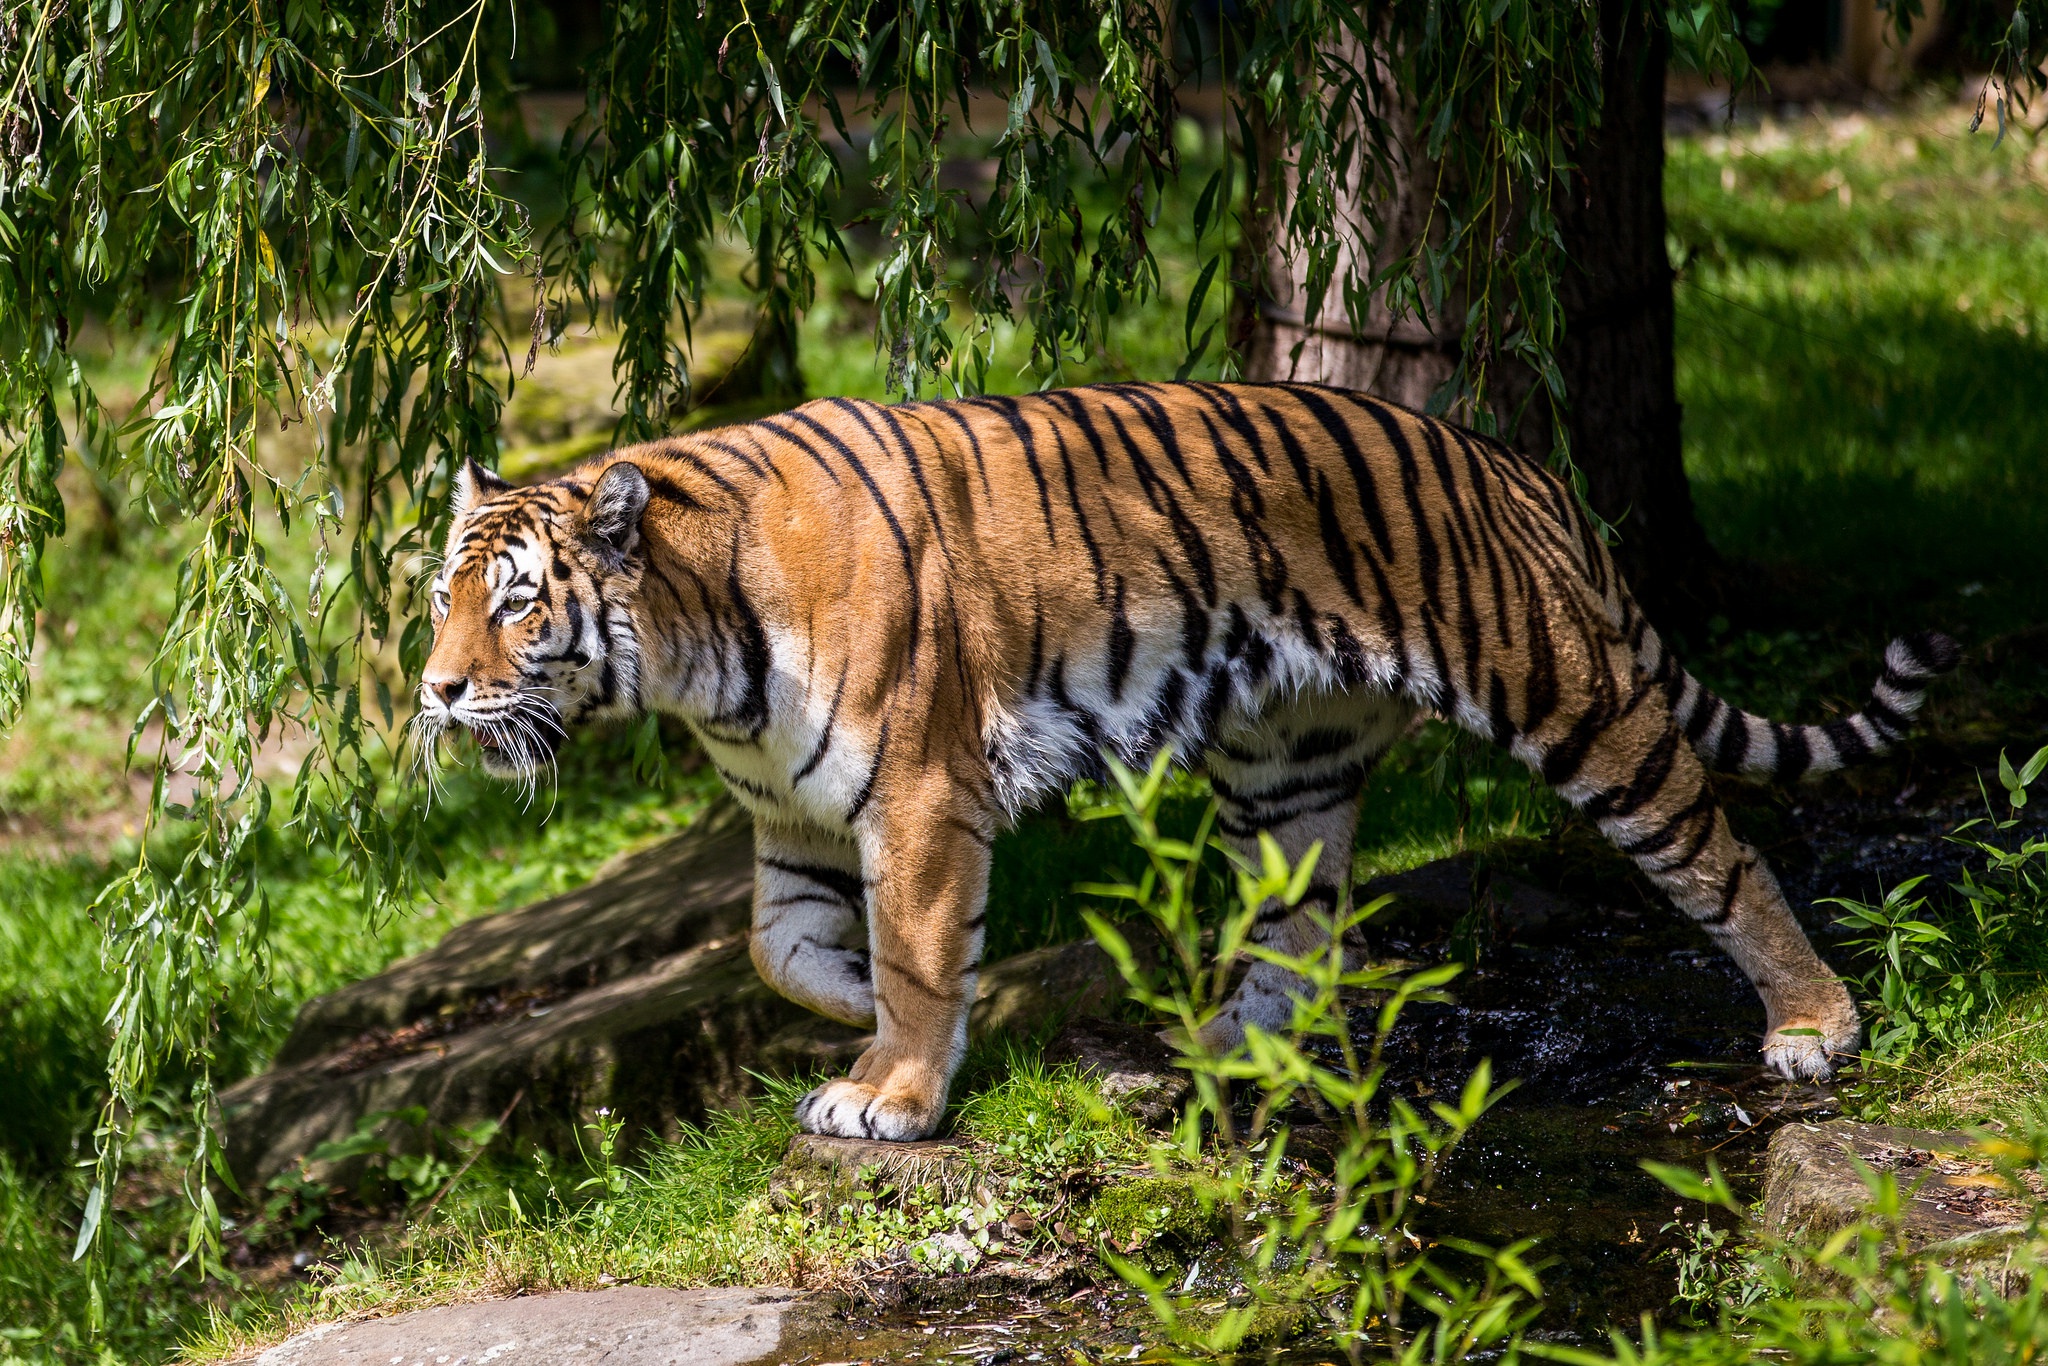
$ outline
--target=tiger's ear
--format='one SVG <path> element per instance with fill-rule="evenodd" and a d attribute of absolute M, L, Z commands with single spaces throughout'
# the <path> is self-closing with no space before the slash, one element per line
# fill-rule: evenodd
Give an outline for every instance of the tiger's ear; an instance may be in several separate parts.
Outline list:
<path fill-rule="evenodd" d="M 514 487 L 511 483 L 483 466 L 472 456 L 466 458 L 455 474 L 451 490 L 451 520 L 458 523 L 479 503 Z"/>
<path fill-rule="evenodd" d="M 598 478 L 584 510 L 584 532 L 591 544 L 606 561 L 614 566 L 632 552 L 638 542 L 641 519 L 650 495 L 648 481 L 638 466 L 626 461 L 619 461 L 607 467 Z"/>

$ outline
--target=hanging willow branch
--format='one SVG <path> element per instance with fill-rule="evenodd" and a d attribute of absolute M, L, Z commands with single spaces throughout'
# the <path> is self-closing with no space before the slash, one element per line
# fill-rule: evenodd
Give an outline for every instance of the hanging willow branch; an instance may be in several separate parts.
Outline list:
<path fill-rule="evenodd" d="M 173 1060 L 191 1064 L 205 1108 L 213 1022 L 232 970 L 262 953 L 264 895 L 248 870 L 250 837 L 272 822 L 340 852 L 370 907 L 405 903 L 433 855 L 415 844 L 390 687 L 369 664 L 390 641 L 407 679 L 417 678 L 428 628 L 406 608 L 406 578 L 430 555 L 457 462 L 494 463 L 500 412 L 522 366 L 580 310 L 615 324 L 620 440 L 660 434 L 691 402 L 689 329 L 721 231 L 747 244 L 765 309 L 791 319 L 805 309 L 855 202 L 880 229 L 877 342 L 902 393 L 973 392 L 987 384 L 998 323 L 1021 327 L 1043 384 L 1095 352 L 1118 315 L 1162 288 L 1150 235 L 1181 169 L 1173 134 L 1190 81 L 1220 82 L 1230 102 L 1236 156 L 1199 191 L 1193 227 L 1210 250 L 1188 303 L 1190 364 L 1210 343 L 1194 333 L 1206 292 L 1228 281 L 1226 218 L 1260 203 L 1259 177 L 1291 187 L 1276 230 L 1309 264 L 1309 316 L 1336 305 L 1355 320 L 1375 293 L 1424 316 L 1460 306 L 1468 351 L 1452 394 L 1481 414 L 1495 357 L 1513 355 L 1557 389 L 1554 197 L 1599 115 L 1600 52 L 1592 0 L 1249 0 L 1203 8 L 1117 0 L 619 0 L 605 6 L 584 110 L 563 144 L 565 213 L 537 232 L 493 153 L 521 139 L 512 62 L 548 17 L 526 0 L 0 0 L 0 723 L 17 715 L 29 688 L 45 547 L 65 529 L 57 476 L 74 448 L 129 485 L 148 515 L 193 528 L 136 741 L 157 769 L 144 852 L 99 898 L 116 995 L 108 1099 L 98 1135 L 103 1194 L 129 1123 Z M 110 412 L 70 351 L 71 337 L 94 319 L 152 351 L 150 386 L 131 413 Z M 1436 166 L 1431 231 L 1369 270 L 1360 266 L 1405 157 L 1411 128 Z M 1690 49 L 1735 66 L 1724 0 L 1643 2 L 1640 22 L 1683 26 Z M 255 532 L 259 511 L 320 537 L 312 583 L 280 582 Z M 311 755 L 279 806 L 256 770 L 257 747 L 283 725 L 302 729 Z M 2003 25 L 2007 85 L 2037 68 L 2048 0 L 2030 0 Z M 210 1256 L 215 1222 L 204 1174 L 220 1157 L 202 1124 L 191 1249 Z M 971 195 L 941 174 L 962 147 L 994 160 L 993 182 Z M 300 423 L 314 429 L 313 457 L 284 460 L 264 433 Z M 94 1195 L 80 1247 L 91 1245 L 103 1195 Z"/>

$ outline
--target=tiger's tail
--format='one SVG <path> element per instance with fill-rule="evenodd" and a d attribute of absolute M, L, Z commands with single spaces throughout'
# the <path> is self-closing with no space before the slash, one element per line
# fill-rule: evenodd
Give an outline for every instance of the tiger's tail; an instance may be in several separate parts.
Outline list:
<path fill-rule="evenodd" d="M 1701 759 L 1715 771 L 1787 783 L 1834 770 L 1886 750 L 1905 735 L 1931 684 L 1957 667 L 1962 653 L 1956 641 L 1944 634 L 1929 631 L 1892 640 L 1885 651 L 1885 670 L 1873 686 L 1869 703 L 1855 715 L 1818 725 L 1785 724 L 1741 710 L 1715 694 L 1682 667 L 1633 603 L 1628 603 L 1630 633 L 1640 665 L 1667 693 L 1675 720 Z"/>

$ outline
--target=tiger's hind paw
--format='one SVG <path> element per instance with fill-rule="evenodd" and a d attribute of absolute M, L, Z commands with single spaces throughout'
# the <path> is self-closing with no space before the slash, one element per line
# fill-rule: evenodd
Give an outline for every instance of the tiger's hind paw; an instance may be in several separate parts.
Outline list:
<path fill-rule="evenodd" d="M 909 1141 L 927 1138 L 937 1127 L 943 1111 L 943 1096 L 936 1105 L 912 1093 L 891 1093 L 847 1078 L 825 1083 L 807 1094 L 796 1104 L 795 1117 L 804 1132 L 838 1137 Z"/>
<path fill-rule="evenodd" d="M 1765 1066 L 1786 1080 L 1816 1082 L 1831 1080 L 1839 1063 L 1856 1057 L 1860 1031 L 1853 1027 L 1829 1031 L 1811 1023 L 1789 1022 L 1771 1031 L 1762 1045 Z"/>

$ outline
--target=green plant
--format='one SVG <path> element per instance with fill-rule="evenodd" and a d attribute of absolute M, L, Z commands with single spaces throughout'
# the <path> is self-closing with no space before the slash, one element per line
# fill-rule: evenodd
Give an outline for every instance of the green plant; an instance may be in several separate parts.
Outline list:
<path fill-rule="evenodd" d="M 1500 1095 L 1482 1061 L 1455 1104 L 1434 1101 L 1427 1116 L 1381 1086 L 1386 1074 L 1380 1051 L 1405 1005 L 1437 998 L 1460 969 L 1454 964 L 1405 975 L 1385 967 L 1347 967 L 1344 938 L 1385 904 L 1384 900 L 1324 921 L 1326 948 L 1299 958 L 1277 953 L 1248 939 L 1261 906 L 1299 904 L 1321 849 L 1311 849 L 1292 867 L 1272 836 L 1261 834 L 1257 864 L 1220 845 L 1235 863 L 1235 903 L 1207 918 L 1195 894 L 1216 811 L 1212 803 L 1190 838 L 1173 838 L 1159 829 L 1158 813 L 1173 761 L 1163 753 L 1142 776 L 1109 759 L 1114 786 L 1098 816 L 1123 818 L 1148 864 L 1138 882 L 1092 886 L 1093 894 L 1132 903 L 1157 933 L 1168 961 L 1163 974 L 1141 964 L 1124 933 L 1098 914 L 1090 925 L 1140 1001 L 1166 1020 L 1196 1090 L 1171 1142 L 1154 1149 L 1158 1169 L 1195 1168 L 1209 1175 L 1196 1194 L 1223 1212 L 1228 1228 L 1219 1254 L 1236 1288 L 1220 1314 L 1170 1284 L 1139 1263 L 1105 1248 L 1104 1258 L 1143 1293 L 1175 1346 L 1205 1356 L 1235 1351 L 1256 1332 L 1322 1330 L 1352 1359 L 1446 1362 L 1513 1348 L 1542 1295 L 1522 1242 L 1498 1250 L 1456 1240 L 1426 1246 L 1411 1226 L 1443 1160 Z M 1249 1027 L 1242 1045 L 1220 1052 L 1203 1041 L 1246 957 L 1298 973 L 1303 985 L 1285 1032 Z M 1327 1117 L 1336 1134 L 1328 1179 L 1304 1179 L 1285 1162 L 1296 1112 Z M 1362 996 L 1374 1004 L 1364 1050 L 1356 1042 L 1349 1002 Z M 1466 1279 L 1442 1251 L 1479 1270 L 1479 1280 Z"/>
<path fill-rule="evenodd" d="M 1528 1343 L 1528 1354 L 1577 1366 L 1719 1366 L 1765 1360 L 1808 1366 L 2026 1366 L 2048 1352 L 2048 1273 L 2041 1256 L 2043 1227 L 2039 1208 L 2023 1228 L 1914 1247 L 1903 1235 L 1901 1213 L 1905 1195 L 1893 1173 L 1865 1170 L 1866 1217 L 1819 1238 L 1786 1237 L 1754 1221 L 1711 1159 L 1705 1174 L 1654 1162 L 1643 1165 L 1682 1197 L 1705 1204 L 1740 1222 L 1740 1266 L 1730 1265 L 1722 1239 L 1713 1239 L 1717 1295 L 1695 1302 L 1715 1309 L 1711 1326 L 1667 1333 L 1646 1316 L 1635 1342 L 1615 1330 L 1609 1354 L 1553 1343 Z M 2010 1135 L 1983 1138 L 1978 1146 L 2016 1193 L 2025 1193 L 2022 1172 L 2038 1176 L 2048 1155 L 2048 1130 L 2037 1115 Z"/>
<path fill-rule="evenodd" d="M 1865 933 L 1849 943 L 1873 963 L 1860 980 L 1876 1018 L 1866 1056 L 1877 1064 L 1895 1064 L 1925 1043 L 1952 1046 L 2011 994 L 2014 981 L 2039 982 L 2048 963 L 2041 941 L 2048 936 L 2048 836 L 2034 835 L 2012 843 L 1997 839 L 2018 827 L 2029 787 L 2048 767 L 2048 746 L 2016 770 L 2001 751 L 1998 775 L 2010 814 L 1973 819 L 1957 827 L 1948 837 L 1974 855 L 1952 888 L 1954 897 L 1938 907 L 1918 891 L 1928 879 L 1918 876 L 1893 886 L 1876 905 L 1840 898 L 1827 901 L 1840 910 L 1840 923 Z"/>
<path fill-rule="evenodd" d="M 425 1107 L 412 1106 L 364 1115 L 349 1136 L 317 1145 L 302 1162 L 298 1172 L 271 1185 L 273 1192 L 301 1195 L 319 1189 L 322 1184 L 309 1174 L 308 1168 L 345 1165 L 358 1171 L 354 1194 L 361 1203 L 373 1209 L 393 1203 L 408 1209 L 436 1199 L 497 1138 L 500 1122 L 488 1119 L 465 1127 L 433 1124 Z"/>
<path fill-rule="evenodd" d="M 1674 1210 L 1674 1219 L 1660 1227 L 1661 1233 L 1677 1233 L 1682 1245 L 1660 1251 L 1656 1258 L 1672 1263 L 1676 1284 L 1672 1302 L 1694 1323 L 1713 1321 L 1725 1310 L 1741 1310 L 1758 1302 L 1768 1289 L 1756 1271 L 1738 1228 L 1706 1218 L 1686 1221 L 1683 1205 Z"/>

